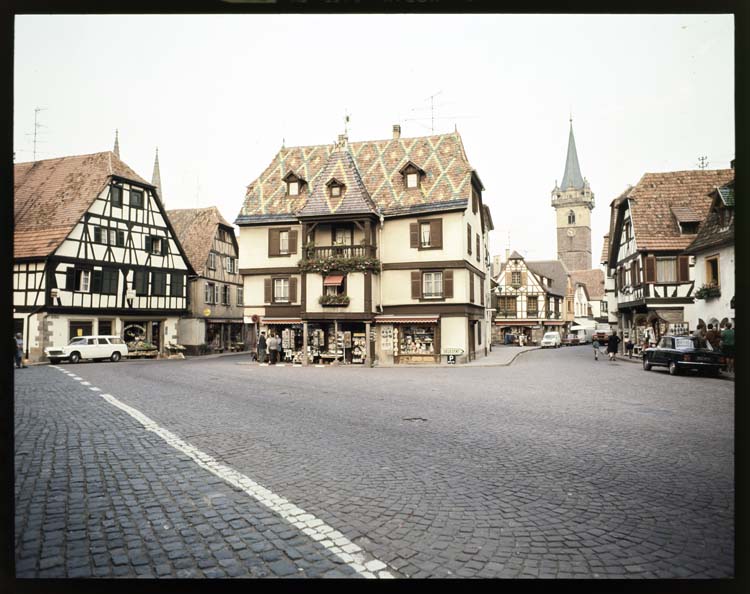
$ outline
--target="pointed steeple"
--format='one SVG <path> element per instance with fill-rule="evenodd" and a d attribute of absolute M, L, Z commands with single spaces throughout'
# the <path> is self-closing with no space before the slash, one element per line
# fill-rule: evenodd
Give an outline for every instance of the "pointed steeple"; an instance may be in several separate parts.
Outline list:
<path fill-rule="evenodd" d="M 164 197 L 161 192 L 160 170 L 159 165 L 158 150 L 157 146 L 152 178 L 152 185 L 155 186 L 160 199 L 161 199 L 162 205 L 164 205 Z"/>
<path fill-rule="evenodd" d="M 116 131 L 114 146 L 113 151 L 115 155 L 119 158 L 120 158 L 119 139 L 119 131 L 117 128 Z"/>
<path fill-rule="evenodd" d="M 560 189 L 564 191 L 570 188 L 579 189 L 583 188 L 584 182 L 580 169 L 576 148 L 572 125 L 572 115 L 570 121 L 570 125 L 569 140 L 565 168 L 564 174 L 561 182 Z"/>

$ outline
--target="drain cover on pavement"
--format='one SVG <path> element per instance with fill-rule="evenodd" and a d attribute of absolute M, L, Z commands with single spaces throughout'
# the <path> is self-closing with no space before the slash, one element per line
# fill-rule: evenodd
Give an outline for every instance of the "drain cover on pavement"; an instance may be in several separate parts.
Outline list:
<path fill-rule="evenodd" d="M 426 422 L 429 420 L 428 419 L 420 417 L 411 417 L 407 418 L 403 418 L 402 420 L 412 422 Z"/>

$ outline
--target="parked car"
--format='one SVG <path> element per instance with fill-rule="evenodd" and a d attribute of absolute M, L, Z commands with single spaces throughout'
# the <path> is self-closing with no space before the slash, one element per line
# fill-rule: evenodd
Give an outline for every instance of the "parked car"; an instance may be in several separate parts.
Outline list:
<path fill-rule="evenodd" d="M 104 360 L 108 359 L 114 362 L 118 361 L 129 352 L 124 340 L 118 336 L 76 336 L 64 347 L 45 347 L 45 354 L 53 365 L 67 359 L 70 363 L 78 363 L 81 359 Z"/>
<path fill-rule="evenodd" d="M 574 346 L 580 344 L 580 340 L 578 336 L 574 334 L 569 334 L 562 339 L 562 346 Z"/>
<path fill-rule="evenodd" d="M 725 365 L 725 359 L 720 352 L 713 350 L 709 342 L 699 337 L 683 336 L 663 336 L 656 347 L 647 348 L 643 354 L 643 367 L 647 372 L 654 366 L 664 366 L 668 368 L 671 375 L 676 375 L 687 370 L 705 373 L 716 378 L 721 370 Z"/>
<path fill-rule="evenodd" d="M 562 342 L 561 337 L 559 332 L 554 331 L 545 333 L 539 345 L 543 348 L 547 347 L 558 348 L 561 346 Z"/>

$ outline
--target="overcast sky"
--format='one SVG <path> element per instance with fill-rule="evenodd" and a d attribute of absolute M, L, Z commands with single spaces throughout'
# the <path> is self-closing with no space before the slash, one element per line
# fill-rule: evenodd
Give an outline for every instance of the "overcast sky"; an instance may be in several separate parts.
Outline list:
<path fill-rule="evenodd" d="M 344 129 L 344 115 L 350 113 L 349 140 L 356 141 L 390 138 L 393 123 L 401 123 L 403 138 L 431 134 L 433 113 L 435 134 L 459 130 L 469 159 L 486 186 L 484 201 L 490 206 L 495 226 L 491 244 L 493 254 L 504 253 L 510 233 L 510 247 L 533 259 L 556 258 L 555 218 L 549 195 L 563 176 L 571 108 L 580 165 L 597 199 L 592 222 L 594 264 L 598 263 L 612 199 L 647 172 L 695 169 L 704 154 L 711 169 L 726 168 L 734 157 L 734 24 L 732 15 L 423 15 L 20 16 L 16 18 L 14 143 L 16 162 L 31 161 L 35 107 L 41 107 L 37 159 L 112 150 L 115 130 L 119 129 L 121 158 L 149 181 L 158 145 L 163 195 L 168 209 L 216 205 L 231 223 L 238 216 L 246 186 L 264 170 L 280 147 L 332 143 Z"/>

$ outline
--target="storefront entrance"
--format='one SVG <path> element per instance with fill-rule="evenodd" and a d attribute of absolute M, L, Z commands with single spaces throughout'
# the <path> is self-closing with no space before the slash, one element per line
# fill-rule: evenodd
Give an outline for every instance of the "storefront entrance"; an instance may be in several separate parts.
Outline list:
<path fill-rule="evenodd" d="M 438 323 L 412 324 L 403 325 L 396 323 L 393 329 L 393 342 L 394 364 L 440 363 L 440 332 Z"/>
<path fill-rule="evenodd" d="M 367 337 L 364 322 L 343 322 L 336 324 L 329 322 L 309 322 L 308 327 L 308 359 L 311 363 L 320 364 L 329 364 L 335 361 L 344 364 L 365 364 L 367 360 Z"/>

